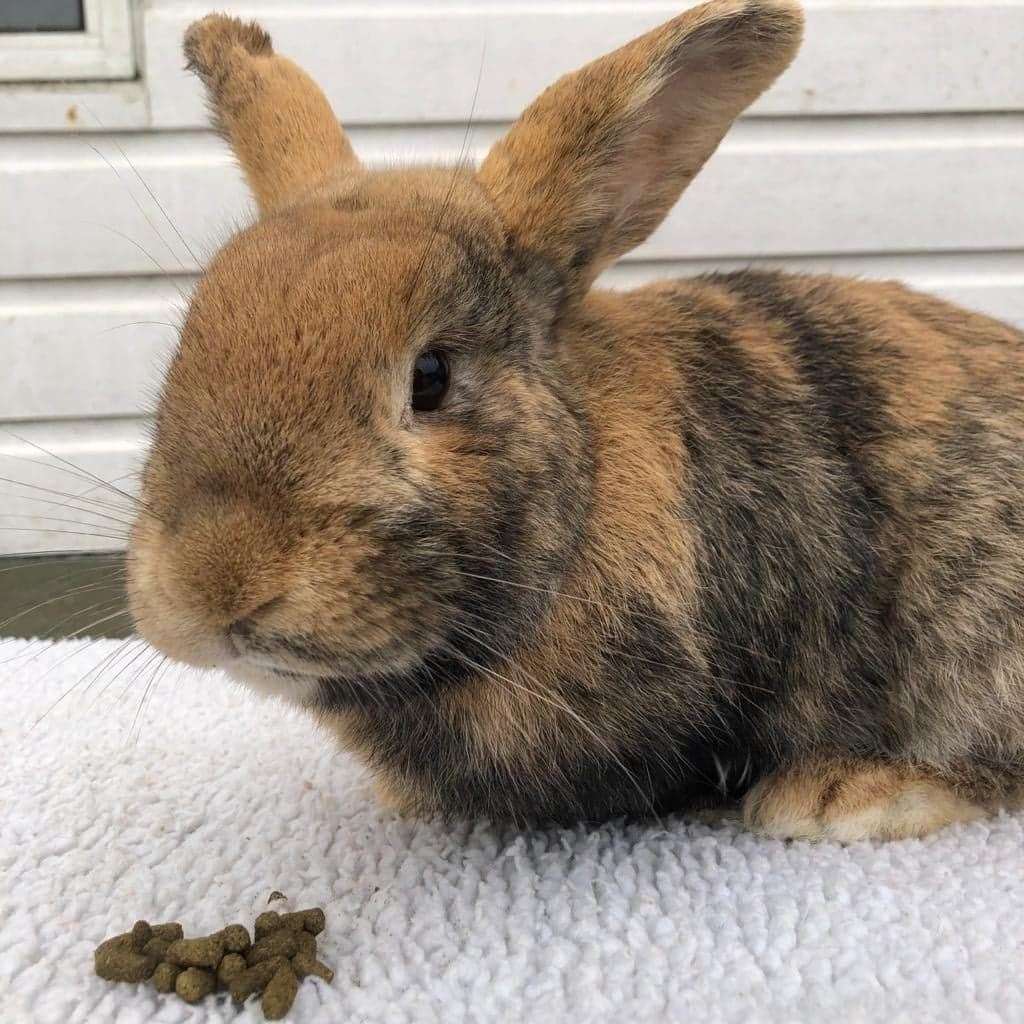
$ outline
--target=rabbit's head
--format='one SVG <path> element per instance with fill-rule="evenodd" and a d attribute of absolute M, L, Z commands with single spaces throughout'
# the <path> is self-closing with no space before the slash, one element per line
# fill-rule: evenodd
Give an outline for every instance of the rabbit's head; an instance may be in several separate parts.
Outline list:
<path fill-rule="evenodd" d="M 360 164 L 320 90 L 295 64 L 275 54 L 263 30 L 217 14 L 190 27 L 185 55 L 206 86 L 217 125 L 232 146 L 258 203 L 260 217 L 218 252 L 195 291 L 161 395 L 129 562 L 131 604 L 140 632 L 165 653 L 192 664 L 221 666 L 255 686 L 303 701 L 397 700 L 434 686 L 452 685 L 529 635 L 583 545 L 619 558 L 630 538 L 591 536 L 596 489 L 589 389 L 614 387 L 615 368 L 602 361 L 600 306 L 586 297 L 598 272 L 650 234 L 716 147 L 731 122 L 788 64 L 800 40 L 800 10 L 785 1 L 720 0 L 688 12 L 554 84 L 533 103 L 478 168 L 375 170 Z"/>

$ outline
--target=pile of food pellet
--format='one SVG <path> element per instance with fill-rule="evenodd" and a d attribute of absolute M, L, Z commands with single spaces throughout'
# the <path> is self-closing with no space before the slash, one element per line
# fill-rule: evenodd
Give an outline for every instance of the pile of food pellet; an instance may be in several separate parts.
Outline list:
<path fill-rule="evenodd" d="M 300 980 L 312 975 L 330 983 L 334 973 L 317 959 L 317 937 L 325 928 L 325 915 L 320 907 L 291 913 L 264 912 L 255 919 L 253 942 L 246 927 L 236 923 L 205 937 L 185 939 L 180 923 L 152 925 L 139 920 L 131 931 L 105 940 L 95 951 L 95 971 L 103 979 L 118 982 L 138 982 L 150 980 L 158 992 L 176 995 L 189 1003 L 196 1003 L 219 989 L 229 991 L 233 1000 L 240 1004 L 254 994 L 261 994 L 262 1009 L 266 1020 L 280 1020 L 287 1014 L 297 993 Z"/>

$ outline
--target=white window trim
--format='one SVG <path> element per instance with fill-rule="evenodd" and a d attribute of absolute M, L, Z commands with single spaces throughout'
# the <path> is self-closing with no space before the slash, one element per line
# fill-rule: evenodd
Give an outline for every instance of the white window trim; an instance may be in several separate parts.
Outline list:
<path fill-rule="evenodd" d="M 135 76 L 135 63 L 132 42 L 130 0 L 83 0 L 85 32 L 46 32 L 0 33 L 0 80 L 10 82 L 72 80 L 127 79 Z"/>

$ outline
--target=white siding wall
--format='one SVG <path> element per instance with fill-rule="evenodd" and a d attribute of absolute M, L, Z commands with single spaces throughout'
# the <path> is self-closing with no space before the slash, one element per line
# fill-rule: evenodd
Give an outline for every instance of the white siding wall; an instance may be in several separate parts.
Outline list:
<path fill-rule="evenodd" d="M 434 0 L 208 3 L 150 0 L 136 11 L 140 80 L 106 85 L 0 86 L 0 416 L 21 441 L 0 429 L 1 458 L 0 476 L 72 494 L 87 484 L 47 463 L 32 442 L 112 480 L 131 473 L 143 448 L 146 416 L 161 363 L 173 343 L 175 313 L 198 268 L 189 250 L 203 257 L 252 212 L 239 177 L 223 144 L 206 129 L 199 84 L 182 69 L 179 42 L 186 23 L 213 7 L 262 18 L 279 48 L 304 64 L 325 88 L 364 159 L 374 162 L 455 157 L 484 55 L 473 146 L 479 156 L 531 97 L 553 78 L 678 12 L 687 0 L 672 3 L 625 0 Z M 615 285 L 753 263 L 898 278 L 1013 322 L 1024 325 L 1024 0 L 828 0 L 811 3 L 805 47 L 795 65 L 734 130 L 659 232 L 608 276 Z M 0 531 L 0 552 L 119 546 L 119 540 L 98 524 L 90 537 L 62 534 L 54 518 L 81 518 L 38 501 L 47 494 L 2 481 L 0 523 L 27 528 L 22 532 Z"/>

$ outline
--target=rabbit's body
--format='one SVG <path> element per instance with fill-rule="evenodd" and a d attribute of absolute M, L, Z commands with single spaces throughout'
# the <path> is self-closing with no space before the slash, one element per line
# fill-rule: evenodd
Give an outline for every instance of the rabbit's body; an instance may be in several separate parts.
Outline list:
<path fill-rule="evenodd" d="M 515 648 L 489 668 L 508 681 L 501 701 L 485 670 L 421 699 L 355 709 L 343 701 L 344 733 L 381 770 L 396 801 L 420 811 L 563 817 L 700 806 L 737 798 L 778 768 L 816 758 L 879 759 L 934 767 L 967 795 L 993 799 L 1014 790 L 1024 772 L 1024 524 L 1018 494 L 1024 492 L 1024 337 L 1004 325 L 888 283 L 744 272 L 656 285 L 627 294 L 595 292 L 565 328 L 557 376 L 568 381 L 593 463 L 578 465 L 559 507 L 582 503 L 585 527 L 563 552 L 565 569 L 552 579 L 540 563 L 523 574 L 554 590 L 543 614 L 517 624 Z"/>
<path fill-rule="evenodd" d="M 1024 760 L 1024 531 L 1018 508 L 1024 484 L 1024 339 L 1009 327 L 892 285 L 745 271 L 617 293 L 590 290 L 602 269 L 654 230 L 737 116 L 786 66 L 800 41 L 801 15 L 787 0 L 721 0 L 693 10 L 560 81 L 538 98 L 474 173 L 463 169 L 369 172 L 359 164 L 320 91 L 253 26 L 215 15 L 192 26 L 185 45 L 264 214 L 218 253 L 198 287 L 163 391 L 129 559 L 129 586 L 138 629 L 169 656 L 215 667 L 312 710 L 375 768 L 387 799 L 410 811 L 526 818 L 590 818 L 719 804 L 742 796 L 747 821 L 771 834 L 845 838 L 919 834 L 1015 798 Z"/>

